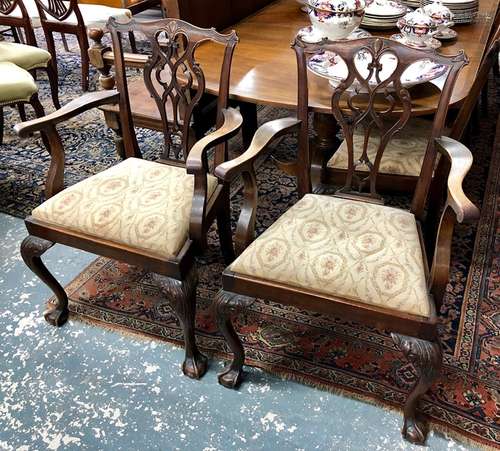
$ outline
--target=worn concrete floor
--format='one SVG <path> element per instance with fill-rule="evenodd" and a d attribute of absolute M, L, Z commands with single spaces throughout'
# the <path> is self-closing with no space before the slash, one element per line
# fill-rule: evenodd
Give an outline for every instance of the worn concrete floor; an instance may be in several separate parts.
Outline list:
<path fill-rule="evenodd" d="M 253 370 L 251 381 L 243 384 L 239 391 L 227 390 L 217 384 L 216 375 L 224 362 L 213 361 L 208 372 L 200 382 L 182 376 L 179 365 L 183 356 L 183 351 L 168 344 L 139 339 L 71 320 L 60 330 L 47 325 L 41 315 L 42 305 L 51 293 L 23 264 L 18 249 L 25 232 L 22 220 L 0 214 L 0 234 L 2 241 L 0 258 L 0 450 L 90 450 L 299 450 L 422 450 L 403 441 L 400 435 L 402 416 L 358 401 L 324 392 Z M 67 283 L 83 269 L 95 256 L 57 245 L 47 253 L 45 260 L 60 281 Z M 429 450 L 458 450 L 471 449 L 432 432 L 428 441 Z"/>

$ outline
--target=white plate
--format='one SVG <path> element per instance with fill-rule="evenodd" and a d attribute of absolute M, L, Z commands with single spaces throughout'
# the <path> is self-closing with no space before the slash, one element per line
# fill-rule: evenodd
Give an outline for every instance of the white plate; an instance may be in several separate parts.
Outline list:
<path fill-rule="evenodd" d="M 455 30 L 448 28 L 447 28 L 443 30 L 434 35 L 435 38 L 442 41 L 452 40 L 457 38 L 458 34 Z"/>
<path fill-rule="evenodd" d="M 335 53 L 330 51 L 325 51 L 312 56 L 308 62 L 308 69 L 316 75 L 329 79 L 332 86 L 336 86 L 348 77 L 348 69 L 344 60 Z M 414 63 L 407 68 L 402 75 L 401 80 L 403 86 L 408 87 L 427 82 L 439 77 L 447 71 L 447 66 L 435 62 L 430 59 L 424 59 Z M 378 75 L 382 81 L 390 77 L 394 71 L 397 65 L 397 60 L 394 54 L 387 53 L 381 56 L 382 69 Z M 366 51 L 359 51 L 355 58 L 355 64 L 357 69 L 363 77 L 367 77 L 369 73 L 367 66 L 372 60 L 371 55 Z M 373 75 L 369 83 L 372 87 L 378 85 Z M 355 83 L 359 87 L 359 82 Z"/>
<path fill-rule="evenodd" d="M 365 9 L 365 14 L 376 16 L 392 16 L 404 14 L 406 13 L 406 6 L 392 0 L 374 0 Z"/>
<path fill-rule="evenodd" d="M 391 39 L 413 48 L 424 50 L 436 50 L 442 46 L 441 42 L 431 37 L 425 43 L 425 45 L 419 45 L 407 40 L 407 39 L 403 34 L 398 33 L 391 36 Z"/>
<path fill-rule="evenodd" d="M 309 26 L 300 29 L 297 34 L 299 38 L 303 41 L 307 43 L 317 43 L 321 42 L 324 38 L 319 31 L 315 30 L 313 26 Z M 369 32 L 358 28 L 351 33 L 346 39 L 351 40 L 364 38 L 372 36 Z"/>

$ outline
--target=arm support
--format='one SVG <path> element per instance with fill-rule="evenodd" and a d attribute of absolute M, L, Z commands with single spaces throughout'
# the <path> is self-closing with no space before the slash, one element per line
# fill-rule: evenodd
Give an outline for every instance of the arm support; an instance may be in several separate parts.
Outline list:
<path fill-rule="evenodd" d="M 224 119 L 223 125 L 215 131 L 205 136 L 194 144 L 190 151 L 186 161 L 186 165 L 187 173 L 192 174 L 202 171 L 206 173 L 208 169 L 206 153 L 209 149 L 221 143 L 230 139 L 238 133 L 244 120 L 238 110 L 231 108 L 222 110 L 222 112 Z"/>
<path fill-rule="evenodd" d="M 473 158 L 469 149 L 461 143 L 448 137 L 436 138 L 437 150 L 450 161 L 451 166 L 447 182 L 447 205 L 455 212 L 457 221 L 460 223 L 474 220 L 479 218 L 479 210 L 467 197 L 463 191 L 462 184 L 465 177 L 472 166 Z"/>
<path fill-rule="evenodd" d="M 215 170 L 215 175 L 222 180 L 226 182 L 230 182 L 238 175 L 244 172 L 253 172 L 253 163 L 259 156 L 275 139 L 279 137 L 297 130 L 298 132 L 301 121 L 295 118 L 284 118 L 268 122 L 259 127 L 254 136 L 249 148 L 240 156 L 230 161 L 220 164 Z"/>
<path fill-rule="evenodd" d="M 15 131 L 19 136 L 24 137 L 35 131 L 40 131 L 46 138 L 44 142 L 51 157 L 49 170 L 46 178 L 45 189 L 45 194 L 47 199 L 61 191 L 64 187 L 64 175 L 65 155 L 64 148 L 56 128 L 57 124 L 95 107 L 109 103 L 118 103 L 118 91 L 101 91 L 86 94 L 68 103 L 58 110 L 44 117 L 18 124 L 15 127 Z"/>
<path fill-rule="evenodd" d="M 21 137 L 25 137 L 34 132 L 46 130 L 53 127 L 57 124 L 93 108 L 106 104 L 118 103 L 119 95 L 115 89 L 110 91 L 101 91 L 88 93 L 68 103 L 58 110 L 46 116 L 18 124 L 14 128 L 17 134 Z"/>
<path fill-rule="evenodd" d="M 208 159 L 207 152 L 210 148 L 225 142 L 237 134 L 242 124 L 243 120 L 239 111 L 232 108 L 221 110 L 225 121 L 215 132 L 209 134 L 194 144 L 189 153 L 186 160 L 186 171 L 190 174 L 194 174 L 194 188 L 190 220 L 190 236 L 203 247 L 206 234 L 206 223 L 205 218 L 208 198 L 207 187 Z"/>
<path fill-rule="evenodd" d="M 448 159 L 451 165 L 447 182 L 447 198 L 439 225 L 430 276 L 430 289 L 439 308 L 441 304 L 449 278 L 449 272 L 451 253 L 451 247 L 454 228 L 456 222 L 461 223 L 474 220 L 479 217 L 479 209 L 468 199 L 463 191 L 462 183 L 472 164 L 473 158 L 469 149 L 459 142 L 447 137 L 436 138 L 437 149 L 444 157 Z"/>
<path fill-rule="evenodd" d="M 256 211 L 258 200 L 258 193 L 254 168 L 254 162 L 267 148 L 275 139 L 288 133 L 299 130 L 301 121 L 294 118 L 285 118 L 268 122 L 260 127 L 256 132 L 252 141 L 248 149 L 240 156 L 230 161 L 221 164 L 215 168 L 215 175 L 225 183 L 229 183 L 234 180 L 237 176 L 241 175 L 243 180 L 244 188 L 244 198 L 235 234 L 235 249 L 238 255 L 254 240 L 255 228 Z"/>

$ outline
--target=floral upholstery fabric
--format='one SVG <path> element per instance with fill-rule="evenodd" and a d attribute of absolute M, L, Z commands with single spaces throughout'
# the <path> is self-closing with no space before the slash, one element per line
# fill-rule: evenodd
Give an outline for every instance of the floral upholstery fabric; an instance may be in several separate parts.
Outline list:
<path fill-rule="evenodd" d="M 23 69 L 28 70 L 47 67 L 51 57 L 50 53 L 43 49 L 29 45 L 20 44 L 11 42 L 0 42 L 0 62 L 7 61 L 15 64 Z"/>
<path fill-rule="evenodd" d="M 394 135 L 385 150 L 380 164 L 379 173 L 419 177 L 421 168 L 432 126 L 432 122 L 424 119 L 412 119 L 402 131 Z M 339 169 L 348 169 L 348 155 L 346 142 L 344 140 L 327 164 L 328 167 Z M 353 138 L 355 162 L 361 155 L 364 141 L 364 135 L 361 130 L 356 130 Z M 380 140 L 379 136 L 373 136 L 368 145 L 367 153 L 372 163 L 375 159 L 377 150 Z M 362 166 L 358 166 L 357 170 L 363 170 Z"/>
<path fill-rule="evenodd" d="M 19 102 L 28 102 L 34 94 L 38 92 L 38 88 L 33 78 L 30 73 L 18 66 L 10 62 L 0 62 L 0 105 L 4 105 Z"/>
<path fill-rule="evenodd" d="M 188 237 L 194 180 L 194 176 L 186 174 L 186 169 L 134 158 L 129 158 L 117 165 L 72 186 L 54 196 L 32 211 L 32 215 L 35 219 L 71 230 L 150 252 L 164 258 L 176 256 Z M 217 185 L 217 179 L 209 175 L 207 180 L 209 197 L 214 192 Z"/>
<path fill-rule="evenodd" d="M 342 297 L 392 310 L 428 317 L 430 313 L 430 300 L 427 291 L 423 260 L 415 218 L 411 213 L 390 207 L 327 196 L 308 194 L 284 214 L 237 258 L 229 268 L 233 272 L 266 280 L 280 282 L 287 285 L 305 288 L 332 296 Z"/>

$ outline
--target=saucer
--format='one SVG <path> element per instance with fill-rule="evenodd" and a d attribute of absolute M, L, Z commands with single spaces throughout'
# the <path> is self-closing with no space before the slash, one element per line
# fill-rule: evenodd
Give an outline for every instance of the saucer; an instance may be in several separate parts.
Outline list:
<path fill-rule="evenodd" d="M 424 45 L 419 45 L 409 41 L 402 34 L 398 33 L 391 36 L 391 40 L 392 39 L 405 45 L 414 48 L 424 50 L 435 50 L 441 47 L 441 42 L 436 39 L 432 38 L 428 39 Z"/>
<path fill-rule="evenodd" d="M 316 30 L 312 26 L 308 26 L 300 29 L 297 34 L 299 38 L 303 41 L 307 43 L 318 43 L 326 39 L 322 36 L 320 32 Z M 348 40 L 352 40 L 364 38 L 373 36 L 369 32 L 358 28 L 351 33 L 346 39 Z"/>
<path fill-rule="evenodd" d="M 448 28 L 447 28 L 443 30 L 434 35 L 435 38 L 443 41 L 452 40 L 457 38 L 458 34 L 455 30 Z"/>

